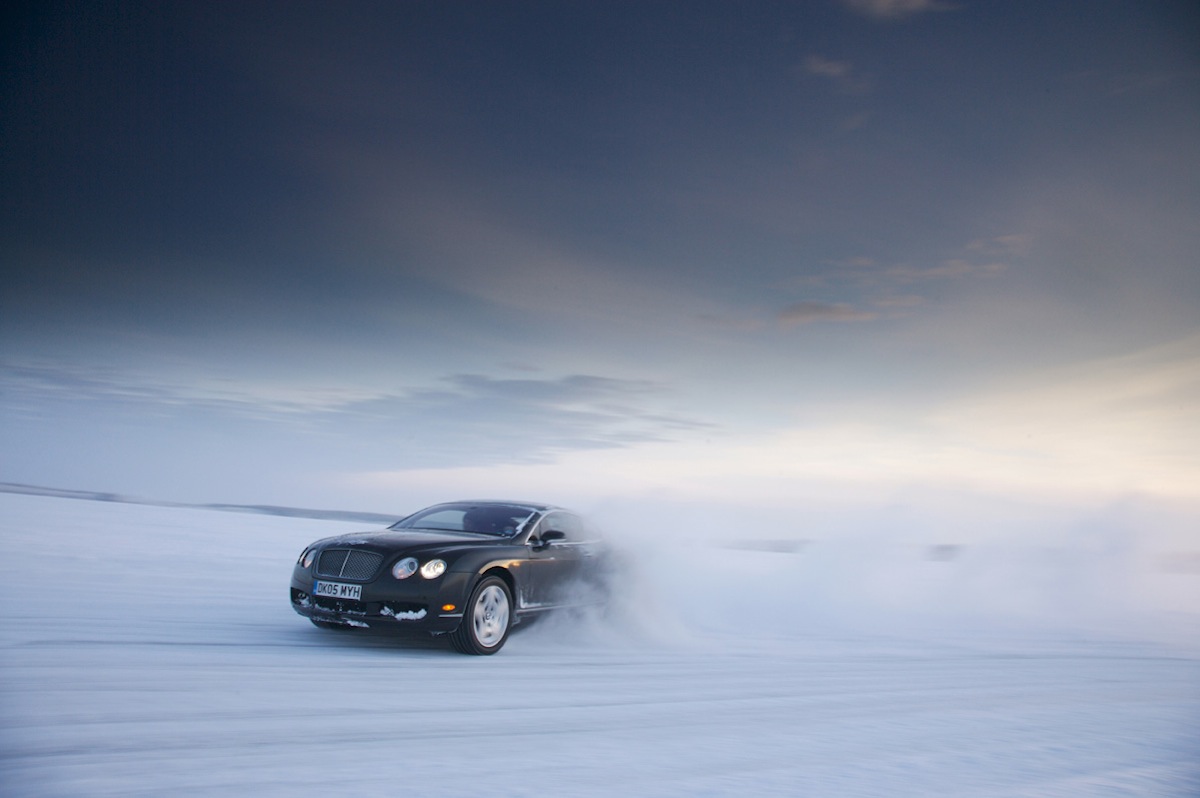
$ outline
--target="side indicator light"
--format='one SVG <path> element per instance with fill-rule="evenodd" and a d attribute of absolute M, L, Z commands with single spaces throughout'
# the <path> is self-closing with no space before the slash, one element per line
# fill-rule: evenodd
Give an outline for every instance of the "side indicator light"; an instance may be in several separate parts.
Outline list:
<path fill-rule="evenodd" d="M 446 604 L 441 607 L 443 612 L 451 612 L 456 609 L 456 605 L 452 604 Z"/>

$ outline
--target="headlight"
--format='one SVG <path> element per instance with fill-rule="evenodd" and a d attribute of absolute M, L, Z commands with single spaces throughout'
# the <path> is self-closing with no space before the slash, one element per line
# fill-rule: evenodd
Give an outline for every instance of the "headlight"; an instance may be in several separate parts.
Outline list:
<path fill-rule="evenodd" d="M 316 554 L 315 550 L 311 548 L 307 548 L 302 553 L 298 561 L 301 566 L 306 569 L 311 567 L 315 559 Z"/>
<path fill-rule="evenodd" d="M 429 561 L 422 566 L 420 570 L 422 576 L 427 579 L 432 579 L 436 578 L 444 573 L 446 569 L 446 561 L 439 559 L 435 559 Z"/>
<path fill-rule="evenodd" d="M 392 569 L 392 575 L 397 579 L 406 579 L 413 575 L 417 570 L 418 566 L 418 561 L 412 557 L 406 557 L 397 562 Z"/>

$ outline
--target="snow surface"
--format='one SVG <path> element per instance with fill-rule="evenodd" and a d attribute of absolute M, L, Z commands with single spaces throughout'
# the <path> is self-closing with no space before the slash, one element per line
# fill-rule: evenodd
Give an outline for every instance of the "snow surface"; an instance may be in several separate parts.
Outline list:
<path fill-rule="evenodd" d="M 0 793 L 8 796 L 375 795 L 753 795 L 1160 796 L 1200 794 L 1200 660 L 1193 613 L 1141 608 L 1121 594 L 1140 578 L 1178 581 L 1173 595 L 1193 595 L 1200 576 L 1188 568 L 1160 575 L 1117 567 L 1136 558 L 1084 557 L 1085 568 L 1063 569 L 1056 553 L 996 549 L 974 560 L 969 549 L 744 542 L 734 549 L 701 542 L 625 545 L 639 567 L 610 618 L 553 617 L 515 634 L 496 657 L 463 657 L 442 643 L 316 629 L 289 609 L 286 586 L 295 556 L 315 538 L 364 528 L 356 523 L 0 494 L 0 593 L 5 615 L 0 631 Z M 1100 601 L 1116 583 L 1119 598 Z"/>

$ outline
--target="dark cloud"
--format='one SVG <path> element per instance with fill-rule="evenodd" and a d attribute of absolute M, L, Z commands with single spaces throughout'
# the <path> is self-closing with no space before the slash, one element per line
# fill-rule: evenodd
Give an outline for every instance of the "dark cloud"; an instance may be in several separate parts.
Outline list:
<path fill-rule="evenodd" d="M 55 413 L 87 417 L 90 427 L 70 445 L 85 457 L 95 456 L 114 429 L 136 427 L 137 434 L 126 441 L 154 439 L 154 430 L 181 442 L 192 439 L 225 440 L 231 459 L 242 457 L 240 450 L 278 449 L 331 470 L 401 469 L 549 461 L 559 452 L 623 447 L 642 442 L 667 440 L 713 427 L 710 423 L 669 411 L 670 397 L 662 384 L 581 374 L 542 379 L 499 379 L 480 374 L 451 375 L 435 386 L 359 399 L 328 395 L 255 396 L 233 385 L 221 390 L 135 378 L 107 370 L 8 365 L 0 370 L 0 403 L 8 422 L 33 429 L 52 422 Z M 148 449 L 143 445 L 123 449 L 121 459 L 133 463 Z"/>
<path fill-rule="evenodd" d="M 842 0 L 843 4 L 855 11 L 869 17 L 877 19 L 897 19 L 931 11 L 945 11 L 954 9 L 956 5 L 940 0 Z"/>
<path fill-rule="evenodd" d="M 945 260 L 939 265 L 917 267 L 902 265 L 889 268 L 884 273 L 884 277 L 903 283 L 930 280 L 958 279 L 968 277 L 994 277 L 1007 270 L 1007 265 L 1000 262 L 979 263 L 960 258 Z"/>
<path fill-rule="evenodd" d="M 419 389 L 403 394 L 384 396 L 331 409 L 326 415 L 327 421 L 339 429 L 358 427 L 395 442 L 398 451 L 420 452 L 419 461 L 395 463 L 392 467 L 420 467 L 507 462 L 543 462 L 562 451 L 621 447 L 641 442 L 667 440 L 682 434 L 710 428 L 712 424 L 682 415 L 661 412 L 664 388 L 652 382 L 573 374 L 559 379 L 497 379 L 480 374 L 454 375 L 443 380 L 445 387 Z"/>
<path fill-rule="evenodd" d="M 109 400 L 156 403 L 173 401 L 177 394 L 168 387 L 160 384 L 134 381 L 109 368 L 101 367 L 66 368 L 61 366 L 40 364 L 0 364 L 0 394 L 12 408 L 14 401 L 34 406 L 48 398 L 63 398 L 91 402 Z"/>
<path fill-rule="evenodd" d="M 794 304 L 782 309 L 777 315 L 778 321 L 785 326 L 791 326 L 822 322 L 855 322 L 868 321 L 878 318 L 875 313 L 858 309 L 846 304 L 835 304 L 807 301 Z"/>
<path fill-rule="evenodd" d="M 847 61 L 835 60 L 814 54 L 805 59 L 804 66 L 804 71 L 809 75 L 829 80 L 840 90 L 847 93 L 858 94 L 868 92 L 871 87 L 871 80 L 856 69 L 853 64 Z"/>

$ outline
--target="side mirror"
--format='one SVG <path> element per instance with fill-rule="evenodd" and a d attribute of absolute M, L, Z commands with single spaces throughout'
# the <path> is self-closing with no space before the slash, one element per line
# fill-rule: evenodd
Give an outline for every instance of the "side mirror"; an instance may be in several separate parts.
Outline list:
<path fill-rule="evenodd" d="M 566 537 L 565 533 L 559 530 L 550 529 L 541 533 L 540 537 L 541 545 L 546 546 L 552 542 L 558 540 L 562 540 Z"/>

